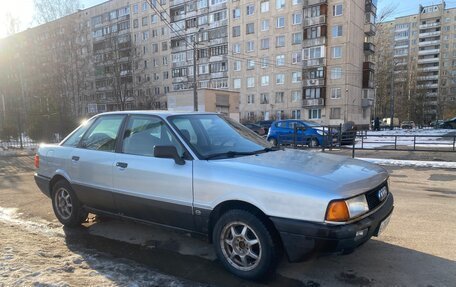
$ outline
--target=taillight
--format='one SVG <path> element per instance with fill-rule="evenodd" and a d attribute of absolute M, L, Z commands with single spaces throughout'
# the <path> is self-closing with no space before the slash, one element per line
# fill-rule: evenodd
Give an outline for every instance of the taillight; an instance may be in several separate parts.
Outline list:
<path fill-rule="evenodd" d="M 39 160 L 40 162 L 39 156 L 40 155 L 36 154 L 34 160 L 35 169 L 36 167 L 38 170 L 39 166 Z"/>

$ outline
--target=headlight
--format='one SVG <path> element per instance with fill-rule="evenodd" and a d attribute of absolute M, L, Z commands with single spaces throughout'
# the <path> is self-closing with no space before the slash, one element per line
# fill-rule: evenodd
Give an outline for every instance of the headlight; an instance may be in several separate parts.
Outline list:
<path fill-rule="evenodd" d="M 326 220 L 330 221 L 341 222 L 347 221 L 351 219 L 355 218 L 369 211 L 369 210 L 366 198 L 364 194 L 355 197 L 347 200 L 339 200 L 330 202 L 326 214 Z"/>

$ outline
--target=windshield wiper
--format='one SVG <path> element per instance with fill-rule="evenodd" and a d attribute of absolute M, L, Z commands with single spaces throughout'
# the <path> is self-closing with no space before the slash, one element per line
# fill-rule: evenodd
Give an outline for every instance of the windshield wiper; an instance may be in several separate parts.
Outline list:
<path fill-rule="evenodd" d="M 241 152 L 233 151 L 229 151 L 227 152 L 211 154 L 207 156 L 205 156 L 206 161 L 207 160 L 215 158 L 224 156 L 228 158 L 232 158 L 236 156 L 241 156 L 254 155 L 257 153 L 255 152 Z"/>
<path fill-rule="evenodd" d="M 265 148 L 261 150 L 255 151 L 254 153 L 256 154 L 265 153 L 273 151 L 283 150 L 282 148 L 278 147 L 272 147 L 270 148 Z"/>

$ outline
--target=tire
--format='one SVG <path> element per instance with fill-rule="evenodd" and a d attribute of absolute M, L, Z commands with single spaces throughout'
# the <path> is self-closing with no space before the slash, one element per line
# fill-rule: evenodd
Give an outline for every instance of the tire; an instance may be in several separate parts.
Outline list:
<path fill-rule="evenodd" d="M 65 180 L 60 180 L 53 185 L 52 192 L 52 204 L 54 213 L 57 218 L 64 226 L 69 227 L 74 227 L 78 226 L 87 219 L 88 213 L 83 209 L 81 204 L 74 192 L 70 184 Z"/>
<path fill-rule="evenodd" d="M 227 270 L 239 277 L 251 280 L 260 279 L 272 273 L 276 266 L 279 258 L 280 250 L 280 244 L 272 232 L 262 220 L 248 211 L 242 210 L 231 210 L 222 215 L 215 225 L 213 235 L 213 241 L 217 256 Z"/>
<path fill-rule="evenodd" d="M 274 138 L 271 138 L 267 141 L 270 143 L 274 146 L 274 147 L 278 145 L 277 142 L 278 141 Z"/>
<path fill-rule="evenodd" d="M 313 138 L 309 140 L 308 145 L 309 148 L 318 147 L 319 145 L 319 143 L 317 139 Z"/>

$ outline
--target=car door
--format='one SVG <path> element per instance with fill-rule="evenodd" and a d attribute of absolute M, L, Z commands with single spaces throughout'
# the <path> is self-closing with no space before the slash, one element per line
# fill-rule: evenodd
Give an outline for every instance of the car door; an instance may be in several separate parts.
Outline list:
<path fill-rule="evenodd" d="M 125 115 L 106 115 L 99 117 L 87 131 L 82 138 L 77 147 L 72 150 L 69 155 L 70 164 L 68 169 L 72 180 L 71 183 L 80 201 L 89 207 L 110 212 L 116 212 L 112 192 L 112 175 L 114 162 L 116 157 L 115 150 L 118 134 L 125 118 Z"/>
<path fill-rule="evenodd" d="M 305 144 L 306 142 L 306 137 L 305 135 L 306 129 L 305 125 L 298 121 L 292 121 L 294 122 L 289 122 L 289 126 L 292 131 L 291 140 L 291 141 L 293 144 L 296 140 L 296 144 Z M 295 133 L 295 126 L 296 128 L 296 136 Z"/>
<path fill-rule="evenodd" d="M 278 130 L 279 134 L 278 138 L 280 138 L 281 139 L 277 141 L 281 143 L 282 144 L 289 144 L 293 142 L 293 129 L 289 123 L 288 121 L 281 121 L 276 123 Z"/>
<path fill-rule="evenodd" d="M 130 115 L 125 128 L 120 153 L 117 154 L 113 180 L 116 205 L 121 213 L 125 216 L 154 222 L 186 229 L 193 229 L 194 225 L 192 213 L 193 200 L 192 173 L 193 164 L 192 160 L 187 159 L 183 165 L 176 164 L 174 159 L 164 158 L 157 158 L 153 156 L 154 146 L 175 146 L 179 154 L 184 157 L 185 150 L 163 119 L 156 116 L 144 115 Z"/>

